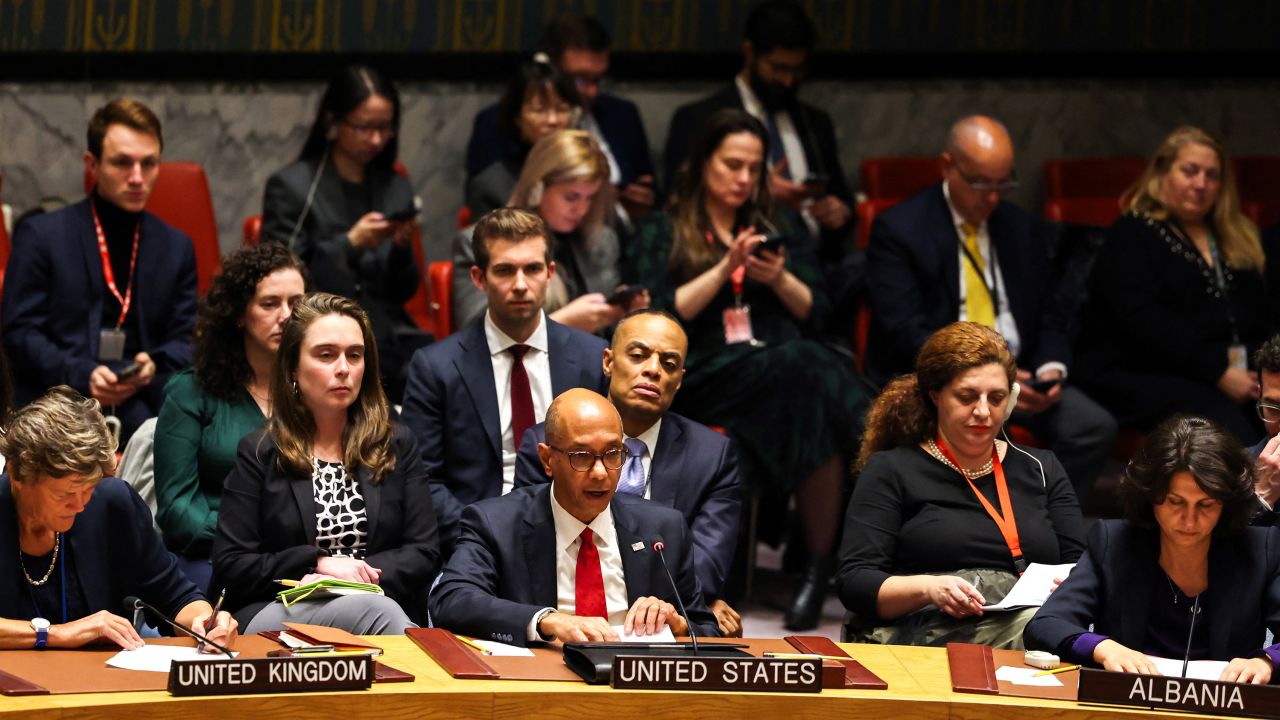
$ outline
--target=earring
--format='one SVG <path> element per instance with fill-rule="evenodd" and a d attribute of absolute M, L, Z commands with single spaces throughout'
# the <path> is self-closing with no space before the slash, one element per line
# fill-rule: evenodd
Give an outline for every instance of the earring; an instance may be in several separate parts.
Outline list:
<path fill-rule="evenodd" d="M 295 378 L 292 382 L 292 390 L 295 396 L 296 397 L 300 397 L 300 392 L 298 384 Z"/>

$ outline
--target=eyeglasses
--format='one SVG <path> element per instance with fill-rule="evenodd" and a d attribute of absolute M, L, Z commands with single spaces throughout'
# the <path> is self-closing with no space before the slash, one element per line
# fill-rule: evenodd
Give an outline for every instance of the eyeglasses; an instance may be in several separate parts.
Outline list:
<path fill-rule="evenodd" d="M 572 115 L 574 108 L 570 105 L 526 105 L 522 111 L 526 115 L 535 118 L 568 117 Z"/>
<path fill-rule="evenodd" d="M 572 468 L 577 471 L 584 472 L 591 470 L 597 461 L 601 462 L 607 470 L 617 470 L 622 467 L 629 454 L 625 448 L 614 448 L 599 454 L 592 453 L 587 451 L 566 451 L 554 446 L 547 446 L 551 449 L 566 455 Z"/>
<path fill-rule="evenodd" d="M 360 124 L 343 121 L 342 124 L 358 135 L 363 137 L 367 137 L 376 133 L 382 135 L 382 137 L 389 139 L 396 135 L 396 131 L 393 125 L 389 123 L 382 123 Z"/>
<path fill-rule="evenodd" d="M 995 192 L 1002 195 L 1007 194 L 1020 187 L 1020 183 L 1017 179 L 1015 173 L 1011 173 L 1004 181 L 991 181 L 984 178 L 974 178 L 962 172 L 957 165 L 956 171 L 968 186 L 973 190 L 980 193 Z"/>
<path fill-rule="evenodd" d="M 1259 417 L 1266 422 L 1276 422 L 1280 421 L 1280 404 L 1278 404 L 1264 400 L 1259 400 L 1256 404 L 1256 409 Z"/>

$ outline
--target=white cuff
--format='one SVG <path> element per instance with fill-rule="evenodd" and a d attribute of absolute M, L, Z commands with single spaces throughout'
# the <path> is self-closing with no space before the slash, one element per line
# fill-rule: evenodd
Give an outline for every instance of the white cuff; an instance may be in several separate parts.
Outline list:
<path fill-rule="evenodd" d="M 1042 375 L 1051 371 L 1059 371 L 1062 375 L 1062 380 L 1065 381 L 1068 376 L 1067 366 L 1063 363 L 1058 361 L 1051 361 L 1043 364 L 1034 372 L 1037 379 Z"/>
<path fill-rule="evenodd" d="M 527 642 L 543 642 L 544 639 L 538 629 L 538 625 L 541 620 L 548 615 L 556 611 L 556 608 L 546 607 L 534 614 L 527 627 Z"/>

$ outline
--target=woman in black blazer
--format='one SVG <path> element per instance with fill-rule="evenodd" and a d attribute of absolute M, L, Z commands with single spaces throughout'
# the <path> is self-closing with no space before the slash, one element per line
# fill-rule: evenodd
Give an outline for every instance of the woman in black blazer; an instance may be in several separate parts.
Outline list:
<path fill-rule="evenodd" d="M 1125 471 L 1120 490 L 1128 520 L 1100 520 L 1090 532 L 1087 550 L 1069 576 L 1028 623 L 1024 637 L 1026 648 L 1053 651 L 1070 662 L 1096 664 L 1108 670 L 1159 674 L 1147 655 L 1181 659 L 1189 648 L 1190 659 L 1230 661 L 1220 680 L 1264 684 L 1279 676 L 1280 644 L 1263 649 L 1264 627 L 1280 632 L 1280 533 L 1273 528 L 1245 527 L 1254 505 L 1251 463 L 1242 446 L 1227 432 L 1201 417 L 1174 417 L 1157 428 Z"/>
<path fill-rule="evenodd" d="M 213 551 L 215 585 L 226 586 L 228 606 L 251 632 L 279 628 L 284 620 L 340 627 L 358 634 L 397 634 L 425 619 L 425 593 L 440 564 L 435 515 L 416 443 L 410 433 L 389 423 L 387 400 L 374 374 L 365 382 L 366 367 L 377 367 L 377 350 L 367 316 L 353 301 L 318 292 L 298 302 L 284 330 L 272 377 L 273 416 L 267 429 L 249 435 L 240 443 L 236 464 L 225 483 Z M 326 577 L 380 585 L 386 595 L 361 594 L 299 602 L 287 608 L 276 599 L 280 579 L 309 581 Z"/>

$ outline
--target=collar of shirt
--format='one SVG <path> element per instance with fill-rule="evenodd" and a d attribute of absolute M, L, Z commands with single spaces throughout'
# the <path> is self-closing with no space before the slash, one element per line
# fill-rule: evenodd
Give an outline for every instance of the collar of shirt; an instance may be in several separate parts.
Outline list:
<path fill-rule="evenodd" d="M 956 229 L 959 237 L 963 240 L 963 233 L 962 226 L 968 222 L 960 215 L 951 201 L 948 182 L 944 180 L 942 186 L 945 201 L 950 211 L 953 221 L 953 225 Z M 987 222 L 984 220 L 977 228 L 977 233 L 980 245 L 981 246 L 983 239 L 987 237 Z"/>
<path fill-rule="evenodd" d="M 512 346 L 520 343 L 506 335 L 493 321 L 490 313 L 486 311 L 484 317 L 484 326 L 486 341 L 492 356 L 496 356 L 507 351 Z M 547 319 L 541 310 L 538 326 L 530 336 L 522 343 L 542 353 L 548 353 Z"/>
<path fill-rule="evenodd" d="M 589 527 L 602 545 L 613 547 L 617 545 L 617 536 L 613 520 L 611 508 L 607 508 L 593 519 L 591 523 L 585 524 L 565 510 L 556 499 L 553 479 L 553 486 L 549 495 L 556 535 L 556 547 L 563 552 L 568 552 L 579 539 L 583 529 Z"/>

